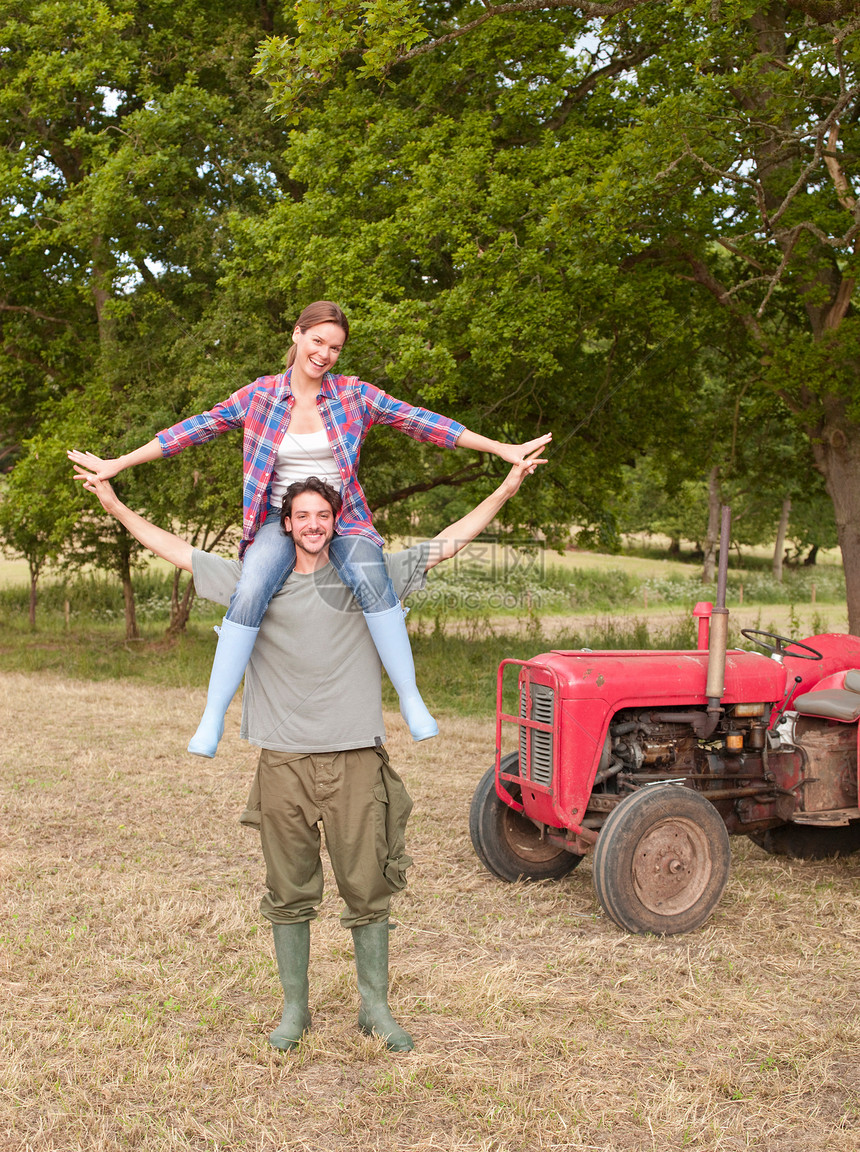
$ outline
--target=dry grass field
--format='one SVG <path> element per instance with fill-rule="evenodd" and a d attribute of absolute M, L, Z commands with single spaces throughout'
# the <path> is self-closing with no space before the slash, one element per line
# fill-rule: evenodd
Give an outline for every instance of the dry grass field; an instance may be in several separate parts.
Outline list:
<path fill-rule="evenodd" d="M 409 846 L 415 860 L 410 887 L 394 904 L 399 927 L 392 937 L 393 1007 L 417 1040 L 415 1053 L 397 1058 L 355 1030 L 356 1000 L 350 937 L 339 925 L 337 897 L 329 894 L 311 935 L 314 1030 L 296 1054 L 276 1054 L 265 1041 L 281 1009 L 270 936 L 256 909 L 263 874 L 256 835 L 236 824 L 256 757 L 238 738 L 238 707 L 231 708 L 223 750 L 214 762 L 188 758 L 183 748 L 202 705 L 202 693 L 1 674 L 0 1009 L 0 1147 L 6 1152 L 364 1150 L 492 1152 L 760 1149 L 775 1152 L 844 1152 L 860 1148 L 860 858 L 806 864 L 767 856 L 746 840 L 733 842 L 733 874 L 721 905 L 707 927 L 685 938 L 625 936 L 600 911 L 592 891 L 588 861 L 562 882 L 546 886 L 502 885 L 481 869 L 468 842 L 467 814 L 472 788 L 491 759 L 491 723 L 448 720 L 438 741 L 413 747 L 392 716 L 390 750 L 416 801 Z"/>

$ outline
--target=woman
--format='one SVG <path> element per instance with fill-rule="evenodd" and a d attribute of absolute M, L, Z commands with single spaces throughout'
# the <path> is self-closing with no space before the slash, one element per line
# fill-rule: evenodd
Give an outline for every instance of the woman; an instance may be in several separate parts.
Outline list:
<path fill-rule="evenodd" d="M 439 729 L 418 692 L 404 615 L 384 566 L 381 538 L 372 525 L 369 509 L 356 475 L 362 442 L 372 424 L 392 425 L 418 441 L 493 453 L 513 464 L 551 439 L 551 433 L 522 445 L 506 445 L 483 437 L 440 415 L 401 402 L 357 378 L 331 373 L 349 334 L 349 323 L 337 304 L 319 300 L 305 308 L 296 322 L 285 374 L 261 377 L 210 410 L 160 432 L 152 441 L 117 459 L 103 460 L 88 452 L 68 451 L 69 459 L 105 481 L 127 467 L 169 456 L 235 428 L 244 429 L 243 538 L 239 553 L 244 565 L 220 631 L 203 718 L 187 749 L 194 754 L 213 758 L 223 731 L 226 710 L 239 685 L 270 599 L 288 577 L 295 563 L 295 545 L 280 527 L 280 504 L 288 484 L 315 474 L 339 490 L 343 500 L 330 547 L 331 562 L 360 605 L 383 664 L 399 696 L 401 712 L 415 741 L 435 736 Z"/>

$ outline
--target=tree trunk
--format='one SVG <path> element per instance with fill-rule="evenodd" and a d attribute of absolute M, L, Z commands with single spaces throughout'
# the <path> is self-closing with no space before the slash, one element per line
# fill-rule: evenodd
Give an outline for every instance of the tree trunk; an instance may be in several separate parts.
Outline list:
<path fill-rule="evenodd" d="M 139 639 L 139 631 L 136 619 L 135 601 L 131 573 L 131 550 L 130 537 L 125 529 L 121 527 L 119 536 L 120 556 L 119 572 L 123 591 L 126 632 L 126 641 Z"/>
<path fill-rule="evenodd" d="M 179 587 L 182 570 L 177 569 L 174 575 L 171 597 L 171 612 L 169 625 L 166 631 L 166 637 L 172 638 L 185 631 L 190 614 L 196 595 L 193 579 L 189 579 L 180 598 L 179 593 Z"/>
<path fill-rule="evenodd" d="M 139 631 L 136 620 L 134 593 L 129 570 L 128 574 L 123 576 L 122 582 L 123 590 L 126 631 L 126 640 L 139 640 Z"/>
<path fill-rule="evenodd" d="M 778 582 L 782 582 L 783 574 L 784 546 L 788 528 L 791 508 L 791 497 L 786 497 L 783 502 L 773 556 L 773 575 Z"/>
<path fill-rule="evenodd" d="M 30 559 L 29 564 L 30 585 L 29 590 L 29 625 L 31 630 L 36 630 L 37 585 L 41 568 L 41 564 Z"/>
<path fill-rule="evenodd" d="M 812 441 L 816 463 L 824 476 L 826 487 L 834 505 L 838 541 L 842 555 L 845 580 L 849 632 L 860 637 L 860 426 L 849 422 L 842 417 L 837 425 L 828 421 L 818 439 Z"/>
<path fill-rule="evenodd" d="M 706 537 L 704 545 L 704 557 L 702 577 L 702 582 L 707 584 L 714 582 L 716 570 L 716 562 L 720 532 L 720 519 L 721 499 L 719 477 L 719 466 L 714 466 L 711 470 L 708 480 L 708 521 Z"/>
<path fill-rule="evenodd" d="M 108 362 L 115 342 L 116 334 L 115 318 L 111 315 L 110 308 L 112 297 L 112 274 L 114 259 L 109 246 L 102 236 L 94 236 L 92 244 L 92 278 L 91 289 L 98 325 L 100 350 L 104 361 Z"/>

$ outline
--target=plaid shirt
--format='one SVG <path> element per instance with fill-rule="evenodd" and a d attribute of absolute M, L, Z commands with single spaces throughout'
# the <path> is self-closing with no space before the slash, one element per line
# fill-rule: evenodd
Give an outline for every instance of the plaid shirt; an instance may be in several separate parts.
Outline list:
<path fill-rule="evenodd" d="M 416 440 L 453 448 L 465 426 L 432 412 L 406 404 L 358 378 L 325 374 L 316 402 L 341 476 L 342 509 L 335 524 L 337 533 L 363 535 L 381 546 L 384 541 L 373 527 L 367 501 L 356 476 L 362 443 L 373 424 L 386 424 L 400 430 Z M 294 402 L 289 371 L 281 375 L 260 377 L 211 409 L 157 433 L 164 457 L 174 455 L 191 445 L 203 443 L 228 430 L 243 427 L 243 538 L 240 548 L 241 558 L 265 518 L 277 449 L 289 425 Z"/>

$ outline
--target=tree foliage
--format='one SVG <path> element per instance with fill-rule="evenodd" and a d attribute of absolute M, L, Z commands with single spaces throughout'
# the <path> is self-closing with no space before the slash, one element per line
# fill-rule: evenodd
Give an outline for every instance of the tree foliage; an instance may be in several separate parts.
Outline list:
<path fill-rule="evenodd" d="M 346 362 L 396 394 L 455 414 L 471 427 L 503 438 L 520 439 L 551 426 L 556 438 L 545 487 L 524 493 L 517 506 L 524 519 L 554 529 L 571 521 L 608 527 L 606 495 L 617 481 L 621 462 L 670 436 L 662 415 L 672 408 L 684 422 L 684 394 L 694 387 L 695 367 L 688 348 L 706 338 L 700 316 L 689 317 L 689 289 L 655 270 L 650 296 L 629 294 L 618 264 L 583 240 L 582 229 L 561 227 L 561 213 L 587 196 L 592 173 L 629 115 L 626 95 L 599 88 L 596 72 L 616 79 L 642 52 L 622 45 L 609 67 L 576 47 L 589 24 L 573 11 L 560 13 L 551 26 L 511 18 L 483 29 L 451 50 L 401 68 L 384 90 L 350 70 L 301 119 L 284 155 L 302 196 L 275 204 L 264 226 L 245 229 L 226 275 L 247 285 L 299 286 L 302 298 L 333 295 L 348 307 L 355 321 Z M 415 448 L 379 434 L 371 447 L 365 474 L 372 503 L 384 511 L 393 473 L 402 473 Z M 428 479 L 453 472 L 449 462 L 425 457 Z M 454 9 L 437 9 L 440 21 Z"/>
<path fill-rule="evenodd" d="M 57 470 L 46 457 L 44 447 L 36 437 L 27 447 L 27 452 L 12 473 L 5 478 L 0 493 L 0 537 L 8 549 L 24 558 L 28 565 L 30 587 L 29 604 L 30 628 L 36 628 L 37 614 L 38 582 L 46 566 L 57 560 L 65 548 L 77 519 L 78 509 L 70 493 L 64 492 L 65 485 L 53 486 L 51 481 Z M 69 469 L 63 467 L 64 480 Z"/>
<path fill-rule="evenodd" d="M 309 0 L 297 36 L 265 43 L 257 67 L 270 83 L 274 110 L 300 124 L 293 148 L 312 138 L 332 144 L 341 178 L 351 180 L 354 159 L 393 124 L 390 156 L 360 165 L 366 204 L 381 183 L 388 201 L 375 229 L 361 227 L 365 236 L 421 236 L 423 254 L 400 250 L 419 276 L 399 286 L 398 310 L 433 355 L 433 366 L 460 400 L 480 330 L 493 366 L 510 373 L 516 394 L 532 364 L 541 383 L 541 418 L 576 432 L 575 449 L 587 474 L 616 483 L 606 450 L 611 443 L 621 461 L 638 450 L 660 453 L 694 452 L 704 477 L 706 456 L 727 452 L 727 441 L 696 435 L 693 426 L 714 357 L 731 360 L 754 394 L 779 398 L 786 437 L 748 458 L 750 486 L 779 471 L 792 440 L 788 416 L 803 433 L 833 501 L 846 570 L 851 625 L 860 631 L 860 395 L 857 378 L 859 322 L 853 310 L 860 214 L 851 175 L 858 153 L 860 82 L 855 5 L 815 0 L 635 3 L 614 7 L 554 2 L 487 7 L 464 4 L 373 3 L 336 9 L 337 32 L 324 37 Z M 427 210 L 419 228 L 407 229 L 409 192 L 420 187 Z M 597 502 L 580 472 L 572 482 L 583 505 Z M 457 301 L 466 339 L 451 340 L 456 326 L 448 305 Z M 377 272 L 386 248 L 374 243 L 366 254 Z M 516 317 L 528 335 L 517 364 Z M 802 451 L 792 485 L 800 484 L 810 453 Z M 584 427 L 572 410 L 594 413 Z M 436 325 L 422 324 L 428 307 Z M 361 78 L 384 78 L 381 88 Z"/>
<path fill-rule="evenodd" d="M 311 298 L 334 298 L 346 308 L 354 327 L 341 366 L 407 400 L 448 412 L 479 432 L 515 441 L 552 429 L 551 463 L 508 511 L 519 524 L 561 540 L 573 521 L 606 545 L 618 537 L 619 493 L 639 460 L 667 494 L 696 491 L 715 470 L 748 539 L 764 535 L 788 496 L 797 510 L 821 497 L 810 460 L 825 478 L 845 559 L 852 627 L 860 632 L 860 420 L 857 368 L 860 330 L 853 308 L 860 215 L 854 188 L 860 96 L 854 4 L 804 0 L 764 5 L 753 0 L 622 0 L 607 4 L 530 0 L 498 5 L 397 0 L 303 0 L 286 15 L 279 4 L 123 0 L 0 0 L 0 92 L 4 121 L 0 166 L 0 449 L 14 459 L 27 437 L 74 434 L 111 456 L 282 364 L 293 318 Z M 363 452 L 361 475 L 380 528 L 389 532 L 438 523 L 440 486 L 462 504 L 485 492 L 490 464 L 374 430 Z M 239 514 L 237 443 L 225 441 L 140 470 L 126 480 L 129 499 L 161 521 L 180 523 L 202 543 L 218 537 Z"/>
<path fill-rule="evenodd" d="M 8 468 L 35 434 L 60 453 L 67 447 L 86 447 L 110 456 L 149 438 L 204 395 L 208 404 L 236 386 L 235 361 L 213 373 L 212 353 L 217 347 L 218 276 L 225 243 L 225 222 L 232 213 L 252 215 L 273 201 L 285 176 L 279 162 L 280 130 L 265 117 L 262 86 L 250 77 L 252 55 L 261 36 L 278 29 L 279 5 L 155 0 L 1 0 L 0 5 L 0 368 L 0 453 Z M 139 506 L 191 525 L 203 540 L 240 516 L 236 481 L 225 482 L 224 453 L 209 458 L 199 487 L 192 467 L 174 467 L 165 478 L 145 469 L 128 486 Z M 114 533 L 114 543 L 103 539 L 93 558 L 127 573 L 131 554 L 124 535 Z"/>

